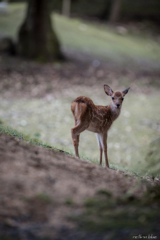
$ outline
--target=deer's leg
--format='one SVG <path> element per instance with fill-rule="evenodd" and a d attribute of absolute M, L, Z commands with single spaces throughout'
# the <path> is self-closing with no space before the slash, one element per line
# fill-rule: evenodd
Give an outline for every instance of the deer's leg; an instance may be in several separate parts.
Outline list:
<path fill-rule="evenodd" d="M 78 157 L 79 157 L 78 147 L 79 145 L 79 139 L 80 135 L 76 135 L 75 137 L 76 139 L 75 144 L 75 146 L 73 141 L 73 143 L 75 152 L 75 156 Z M 75 127 L 78 125 L 75 119 Z M 72 139 L 73 139 L 73 138 L 72 137 Z"/>
<path fill-rule="evenodd" d="M 100 159 L 99 157 L 100 161 L 99 159 L 99 165 L 102 165 L 102 160 L 103 146 L 103 139 L 102 135 L 101 135 L 97 133 L 97 139 L 99 147 L 100 153 Z"/>
<path fill-rule="evenodd" d="M 79 158 L 78 148 L 79 142 L 79 137 L 80 133 L 84 131 L 88 126 L 87 124 L 87 126 L 81 122 L 78 124 L 78 125 L 71 129 L 71 134 L 74 147 L 75 152 L 75 156 Z"/>
<path fill-rule="evenodd" d="M 104 134 L 103 137 L 103 148 L 104 152 L 105 162 L 106 167 L 110 168 L 109 167 L 108 159 L 107 150 L 107 134 Z"/>
<path fill-rule="evenodd" d="M 100 158 L 99 165 L 102 165 L 102 156 L 103 150 L 104 149 L 100 148 Z"/>
<path fill-rule="evenodd" d="M 77 135 L 76 137 L 75 135 L 76 141 L 73 141 L 75 153 L 75 156 L 79 158 L 79 153 L 78 149 L 79 143 L 79 139 L 80 135 Z M 73 138 L 72 137 L 72 139 L 73 139 Z"/>

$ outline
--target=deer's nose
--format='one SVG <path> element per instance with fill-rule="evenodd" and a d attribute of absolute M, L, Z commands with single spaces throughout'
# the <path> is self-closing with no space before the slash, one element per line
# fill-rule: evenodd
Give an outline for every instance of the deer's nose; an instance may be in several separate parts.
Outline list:
<path fill-rule="evenodd" d="M 120 107 L 120 103 L 116 103 L 116 106 L 119 107 Z"/>

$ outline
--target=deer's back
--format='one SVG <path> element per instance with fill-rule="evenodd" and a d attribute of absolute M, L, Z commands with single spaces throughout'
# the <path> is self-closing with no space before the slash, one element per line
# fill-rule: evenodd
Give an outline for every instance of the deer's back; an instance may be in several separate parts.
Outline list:
<path fill-rule="evenodd" d="M 95 105 L 91 99 L 87 97 L 86 97 L 81 96 L 77 98 L 72 102 L 71 109 L 75 119 L 76 124 L 77 123 L 80 121 L 88 123 L 87 131 L 88 130 L 94 132 L 102 132 L 106 127 L 106 131 L 111 124 L 110 118 L 109 113 L 110 112 L 108 107 L 101 106 L 99 105 Z"/>

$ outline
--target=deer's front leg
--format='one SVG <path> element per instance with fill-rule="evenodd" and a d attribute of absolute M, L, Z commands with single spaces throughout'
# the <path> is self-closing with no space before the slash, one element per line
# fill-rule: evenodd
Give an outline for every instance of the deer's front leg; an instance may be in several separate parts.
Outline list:
<path fill-rule="evenodd" d="M 99 147 L 100 152 L 99 165 L 102 165 L 102 161 L 103 147 L 103 136 L 101 134 L 97 133 L 97 139 Z"/>
<path fill-rule="evenodd" d="M 102 156 L 103 150 L 104 149 L 100 148 L 100 160 L 99 164 L 102 165 Z"/>
<path fill-rule="evenodd" d="M 103 137 L 103 148 L 104 152 L 105 162 L 106 167 L 110 168 L 109 167 L 108 159 L 107 150 L 107 134 L 104 134 Z"/>

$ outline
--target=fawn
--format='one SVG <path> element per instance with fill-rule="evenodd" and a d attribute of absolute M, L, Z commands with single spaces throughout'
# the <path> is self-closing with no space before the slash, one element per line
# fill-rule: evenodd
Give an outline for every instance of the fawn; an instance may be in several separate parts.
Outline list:
<path fill-rule="evenodd" d="M 75 152 L 75 156 L 79 158 L 78 148 L 79 142 L 79 137 L 80 133 L 86 130 L 96 133 L 100 151 L 100 165 L 102 165 L 102 154 L 104 150 L 105 161 L 105 165 L 109 168 L 108 158 L 107 153 L 107 135 L 108 131 L 112 124 L 118 117 L 120 113 L 122 104 L 124 97 L 128 92 L 130 88 L 127 89 L 121 92 L 122 91 L 116 91 L 114 92 L 108 85 L 104 85 L 104 90 L 107 95 L 111 96 L 111 101 L 108 106 L 104 106 L 96 105 L 93 102 L 90 98 L 81 96 L 77 98 L 72 102 L 71 106 L 71 110 L 73 114 L 75 121 L 75 127 L 71 129 L 71 134 Z"/>

